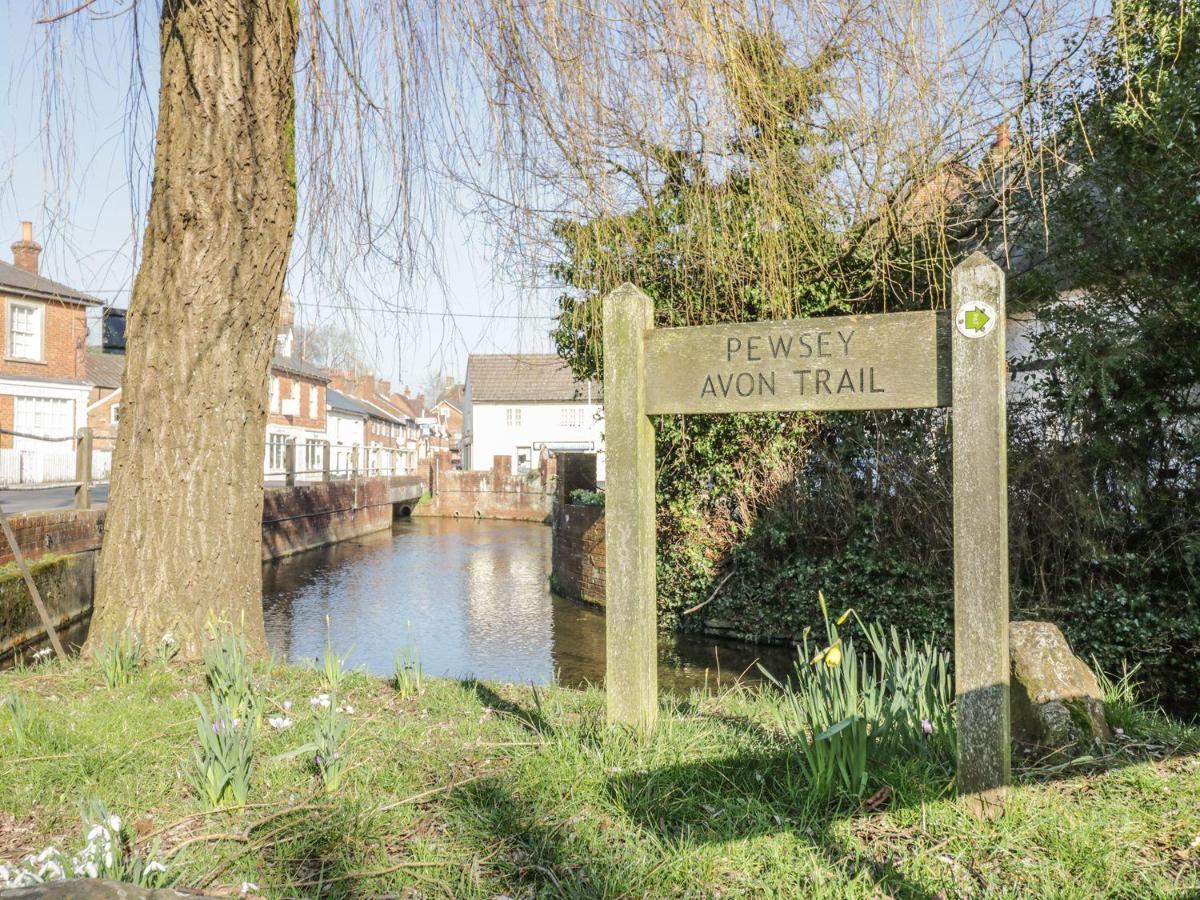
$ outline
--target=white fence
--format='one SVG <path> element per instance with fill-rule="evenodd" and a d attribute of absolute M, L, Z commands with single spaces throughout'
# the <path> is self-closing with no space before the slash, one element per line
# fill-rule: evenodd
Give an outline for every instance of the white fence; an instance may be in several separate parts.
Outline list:
<path fill-rule="evenodd" d="M 76 461 L 74 448 L 69 444 L 51 449 L 0 449 L 0 486 L 31 485 L 46 485 L 75 482 L 76 476 Z M 92 450 L 92 481 L 106 481 L 110 475 L 112 450 Z"/>
<path fill-rule="evenodd" d="M 356 445 L 336 444 L 314 439 L 298 440 L 287 435 L 273 434 L 268 436 L 264 457 L 264 478 L 269 483 L 293 481 L 300 482 L 320 482 L 328 475 L 331 480 L 345 479 L 354 476 L 377 476 L 411 474 L 406 471 L 403 452 L 397 449 Z M 329 455 L 328 474 L 325 468 L 325 453 Z M 294 469 L 289 473 L 289 464 Z"/>

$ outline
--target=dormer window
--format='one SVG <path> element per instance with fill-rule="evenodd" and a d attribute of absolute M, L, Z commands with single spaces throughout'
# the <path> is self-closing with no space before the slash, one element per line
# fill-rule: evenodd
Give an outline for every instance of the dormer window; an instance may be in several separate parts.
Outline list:
<path fill-rule="evenodd" d="M 8 339 L 7 354 L 10 359 L 37 362 L 42 362 L 44 355 L 44 308 L 43 304 L 18 301 L 8 301 Z"/>

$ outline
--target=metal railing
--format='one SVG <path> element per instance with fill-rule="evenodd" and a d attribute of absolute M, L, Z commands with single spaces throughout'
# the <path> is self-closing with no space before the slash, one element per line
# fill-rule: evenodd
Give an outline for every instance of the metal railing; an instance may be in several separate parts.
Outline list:
<path fill-rule="evenodd" d="M 264 461 L 264 479 L 282 480 L 285 486 L 293 486 L 298 482 L 323 482 L 363 477 L 410 474 L 400 465 L 405 452 L 398 449 L 333 443 L 327 440 L 308 442 L 302 445 L 294 441 L 266 445 Z M 298 468 L 298 457 L 301 450 L 306 454 L 305 468 Z M 282 456 L 281 464 L 272 460 L 277 453 Z"/>

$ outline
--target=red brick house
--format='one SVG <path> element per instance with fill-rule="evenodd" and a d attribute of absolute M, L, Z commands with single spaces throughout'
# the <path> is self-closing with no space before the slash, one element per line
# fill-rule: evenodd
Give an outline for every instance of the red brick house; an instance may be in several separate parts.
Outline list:
<path fill-rule="evenodd" d="M 407 410 L 396 405 L 389 381 L 376 379 L 373 375 L 361 375 L 345 371 L 332 371 L 332 388 L 362 404 L 370 412 L 365 427 L 366 458 L 363 464 L 372 471 L 401 474 L 416 470 L 408 467 L 406 446 L 409 430 L 416 427 Z"/>
<path fill-rule="evenodd" d="M 293 306 L 289 296 L 284 294 L 277 332 L 276 352 L 271 365 L 264 470 L 267 477 L 278 476 L 286 472 L 288 445 L 296 445 L 295 467 L 300 480 L 320 480 L 323 466 L 323 448 L 327 435 L 326 389 L 331 379 L 322 369 L 292 355 Z"/>
<path fill-rule="evenodd" d="M 85 355 L 85 377 L 91 386 L 87 414 L 87 426 L 92 429 L 94 445 L 97 449 L 108 450 L 114 449 L 119 418 L 125 358 L 123 354 L 89 349 Z"/>
<path fill-rule="evenodd" d="M 461 468 L 461 458 L 465 400 L 465 385 L 453 383 L 453 378 L 448 376 L 444 388 L 428 411 L 429 415 L 437 421 L 437 427 L 431 442 L 431 449 L 450 451 L 452 465 L 456 468 Z"/>
<path fill-rule="evenodd" d="M 42 246 L 34 241 L 31 222 L 22 222 L 22 238 L 12 245 L 13 264 L 0 261 L 0 404 L 0 451 L 15 451 L 23 456 L 11 455 L 0 462 L 1 480 L 56 480 L 62 476 L 73 477 L 73 451 L 71 437 L 86 424 L 90 389 L 85 368 L 86 308 L 101 305 L 99 299 L 47 278 L 38 270 Z M 15 479 L 8 470 L 13 464 L 24 467 Z"/>

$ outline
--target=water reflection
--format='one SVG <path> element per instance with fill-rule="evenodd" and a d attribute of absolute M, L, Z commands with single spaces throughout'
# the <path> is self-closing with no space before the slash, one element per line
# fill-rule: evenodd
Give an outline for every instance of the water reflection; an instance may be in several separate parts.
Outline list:
<path fill-rule="evenodd" d="M 379 675 L 390 675 L 395 654 L 406 643 L 416 644 L 427 675 L 545 684 L 557 674 L 561 684 L 601 683 L 604 671 L 604 617 L 598 610 L 553 596 L 548 589 L 551 531 L 546 526 L 527 523 L 420 518 L 399 520 L 392 530 L 265 564 L 264 569 L 264 612 L 269 644 L 278 655 L 294 662 L 321 658 L 327 639 L 350 663 Z M 725 682 L 749 667 L 760 657 L 772 672 L 787 670 L 792 656 L 787 649 L 680 636 L 660 640 L 660 684 L 664 689 L 683 690 L 706 681 L 715 684 L 718 667 Z"/>

